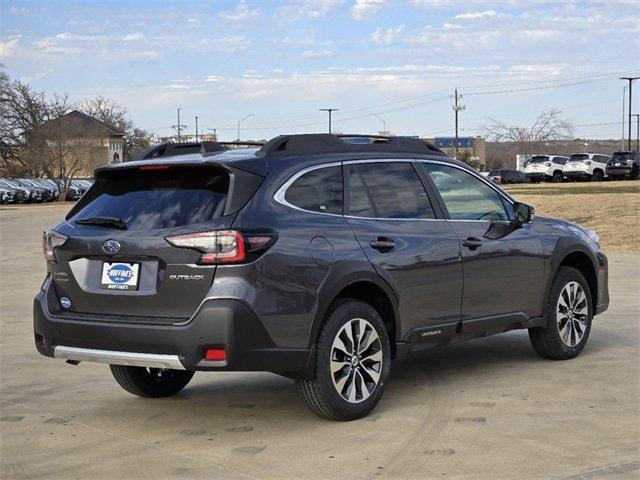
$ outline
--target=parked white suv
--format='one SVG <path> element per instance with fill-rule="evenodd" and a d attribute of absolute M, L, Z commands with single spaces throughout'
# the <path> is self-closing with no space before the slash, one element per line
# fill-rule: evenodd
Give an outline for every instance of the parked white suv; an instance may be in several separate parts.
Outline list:
<path fill-rule="evenodd" d="M 570 179 L 583 179 L 595 181 L 602 181 L 605 176 L 607 162 L 612 158 L 609 155 L 590 153 L 571 154 L 564 168 L 564 176 Z"/>
<path fill-rule="evenodd" d="M 563 181 L 564 177 L 564 169 L 569 157 L 554 155 L 533 155 L 530 159 L 525 168 L 525 173 L 533 182 L 548 181 L 556 182 L 558 183 Z"/>

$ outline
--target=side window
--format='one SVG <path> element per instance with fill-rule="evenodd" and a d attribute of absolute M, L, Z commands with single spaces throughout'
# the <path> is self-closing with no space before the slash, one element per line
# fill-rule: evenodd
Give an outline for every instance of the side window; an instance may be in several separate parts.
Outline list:
<path fill-rule="evenodd" d="M 412 164 L 408 162 L 386 162 L 382 163 L 363 163 L 350 166 L 361 178 L 377 218 L 408 218 L 431 219 L 435 218 L 435 214 L 424 188 Z"/>
<path fill-rule="evenodd" d="M 285 193 L 285 200 L 295 206 L 302 209 L 320 213 L 342 214 L 343 193 L 342 170 L 339 166 L 331 167 L 319 168 L 304 174 L 293 182 L 288 188 Z"/>
<path fill-rule="evenodd" d="M 349 166 L 349 193 L 350 215 L 362 217 L 375 217 L 376 215 L 368 192 L 364 184 L 360 175 L 354 166 Z"/>
<path fill-rule="evenodd" d="M 508 221 L 509 217 L 498 192 L 471 174 L 460 169 L 439 164 L 423 163 L 423 167 L 433 180 L 445 204 L 451 219 L 466 220 Z"/>

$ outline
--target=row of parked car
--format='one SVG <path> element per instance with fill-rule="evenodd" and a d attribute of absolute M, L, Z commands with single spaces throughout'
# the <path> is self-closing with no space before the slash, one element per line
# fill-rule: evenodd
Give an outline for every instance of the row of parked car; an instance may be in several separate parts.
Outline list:
<path fill-rule="evenodd" d="M 625 178 L 636 179 L 640 178 L 640 151 L 621 151 L 615 152 L 612 156 L 595 153 L 577 153 L 569 156 L 553 155 L 534 155 L 525 163 L 524 172 L 513 170 L 494 170 L 489 173 L 488 177 L 497 183 L 537 183 L 543 181 L 549 181 L 557 183 L 567 180 L 577 181 L 581 180 L 594 181 L 602 181 L 606 179 L 621 179 Z"/>
<path fill-rule="evenodd" d="M 64 188 L 64 184 L 62 180 L 56 180 L 40 178 L 0 178 L 0 204 L 34 203 L 51 202 L 58 200 Z M 65 200 L 70 201 L 75 201 L 79 199 L 92 184 L 92 180 L 76 179 L 71 181 L 65 196 Z"/>

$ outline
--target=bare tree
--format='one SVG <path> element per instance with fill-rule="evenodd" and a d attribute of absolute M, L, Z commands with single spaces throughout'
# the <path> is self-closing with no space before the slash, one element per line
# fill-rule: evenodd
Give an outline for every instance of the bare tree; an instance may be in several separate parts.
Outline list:
<path fill-rule="evenodd" d="M 151 137 L 150 133 L 142 129 L 134 127 L 133 122 L 127 117 L 127 110 L 112 99 L 101 96 L 86 99 L 79 105 L 79 109 L 85 113 L 108 125 L 118 128 L 124 132 L 123 153 L 124 160 L 129 160 L 135 158 L 139 152 L 150 145 Z"/>
<path fill-rule="evenodd" d="M 556 140 L 563 140 L 572 138 L 575 128 L 571 121 L 562 117 L 562 111 L 553 109 L 541 112 L 531 126 L 525 127 L 510 125 L 504 122 L 493 119 L 490 119 L 490 123 L 484 127 L 485 135 L 489 140 L 497 142 L 511 142 L 516 145 L 519 154 L 532 155 L 540 151 L 545 142 Z"/>
<path fill-rule="evenodd" d="M 54 95 L 47 103 L 47 115 L 50 119 L 29 131 L 27 144 L 20 154 L 21 161 L 32 166 L 38 172 L 38 176 L 44 176 L 54 181 L 58 185 L 60 193 L 60 200 L 64 200 L 72 180 L 74 179 L 91 158 L 92 150 L 96 144 L 96 138 L 92 131 L 85 128 L 80 124 L 72 122 L 65 115 L 71 107 L 67 95 Z"/>
<path fill-rule="evenodd" d="M 32 139 L 33 133 L 38 126 L 42 125 L 52 118 L 50 109 L 44 93 L 34 91 L 25 83 L 18 81 L 12 81 L 4 71 L 4 66 L 0 64 L 0 168 L 5 172 L 37 176 L 41 175 L 40 161 L 33 163 L 34 158 L 25 157 L 25 152 Z"/>

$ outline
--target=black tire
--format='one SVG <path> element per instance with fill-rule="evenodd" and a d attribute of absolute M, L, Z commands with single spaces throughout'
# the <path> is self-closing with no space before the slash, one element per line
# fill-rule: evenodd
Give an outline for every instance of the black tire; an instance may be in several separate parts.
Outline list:
<path fill-rule="evenodd" d="M 161 369 L 115 365 L 110 365 L 111 371 L 117 383 L 126 391 L 130 393 L 141 397 L 154 398 L 168 397 L 179 392 L 189 383 L 195 372 L 182 370 Z"/>
<path fill-rule="evenodd" d="M 593 315 L 592 298 L 589 286 L 581 272 L 571 267 L 560 267 L 554 277 L 547 301 L 545 305 L 544 317 L 546 321 L 544 326 L 529 329 L 530 340 L 535 351 L 541 356 L 547 359 L 558 360 L 564 360 L 574 358 L 582 351 L 588 340 L 591 328 Z M 579 341 L 573 346 L 568 345 L 561 337 L 559 324 L 556 315 L 560 296 L 564 288 L 572 282 L 576 282 L 581 286 L 586 298 L 586 328 L 579 327 L 584 331 Z"/>
<path fill-rule="evenodd" d="M 315 355 L 315 366 L 313 378 L 309 380 L 303 379 L 296 380 L 298 390 L 304 401 L 311 411 L 321 417 L 332 420 L 348 421 L 364 417 L 377 405 L 383 393 L 386 380 L 390 371 L 391 353 L 388 333 L 383 321 L 375 309 L 367 303 L 352 299 L 343 299 L 334 303 L 327 313 L 326 320 L 321 330 L 316 344 Z M 380 375 L 378 382 L 372 390 L 369 397 L 362 400 L 357 403 L 353 403 L 342 397 L 334 383 L 334 378 L 331 372 L 331 365 L 334 340 L 343 327 L 355 319 L 364 319 L 373 327 L 379 338 L 377 345 L 382 353 L 382 359 L 379 363 Z M 353 369 L 349 366 L 345 366 L 350 376 Z"/>
<path fill-rule="evenodd" d="M 599 182 L 604 180 L 604 173 L 602 170 L 596 169 L 596 171 L 595 169 L 591 178 L 591 181 L 595 182 Z"/>
<path fill-rule="evenodd" d="M 551 182 L 556 183 L 560 183 L 563 181 L 564 175 L 561 171 L 554 171 L 553 174 L 551 181 Z"/>

